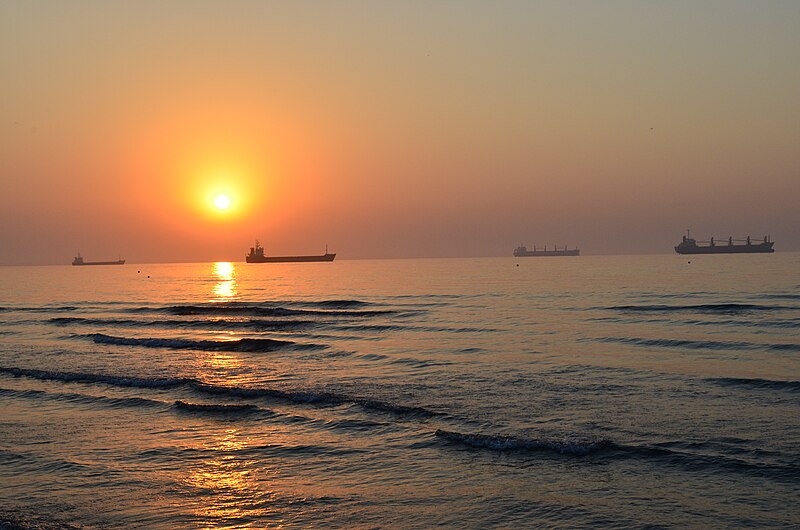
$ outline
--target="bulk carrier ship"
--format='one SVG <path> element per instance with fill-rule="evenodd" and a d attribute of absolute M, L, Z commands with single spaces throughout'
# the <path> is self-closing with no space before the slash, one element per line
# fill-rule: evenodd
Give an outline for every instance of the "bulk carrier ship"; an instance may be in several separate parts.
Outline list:
<path fill-rule="evenodd" d="M 336 253 L 329 253 L 326 244 L 325 254 L 321 255 L 291 256 L 265 256 L 264 249 L 256 239 L 255 246 L 250 248 L 250 252 L 246 257 L 246 263 L 276 263 L 299 262 L 331 262 L 336 258 Z"/>
<path fill-rule="evenodd" d="M 727 254 L 750 253 L 774 253 L 773 247 L 774 243 L 769 236 L 764 236 L 763 241 L 753 243 L 749 235 L 744 239 L 734 239 L 730 237 L 721 244 L 712 237 L 708 240 L 698 241 L 690 237 L 690 233 L 687 229 L 687 235 L 683 237 L 681 243 L 674 247 L 675 251 L 679 254 Z"/>
<path fill-rule="evenodd" d="M 125 259 L 119 259 L 115 261 L 93 261 L 95 262 L 88 261 L 84 261 L 83 257 L 79 253 L 72 262 L 73 266 L 101 265 L 121 265 L 125 264 Z"/>
<path fill-rule="evenodd" d="M 544 257 L 557 256 L 579 256 L 580 252 L 578 248 L 568 249 L 565 245 L 562 249 L 555 245 L 552 250 L 548 250 L 546 244 L 543 249 L 539 249 L 534 245 L 533 250 L 528 250 L 526 246 L 521 245 L 514 250 L 513 255 L 516 257 L 536 257 L 540 256 Z"/>

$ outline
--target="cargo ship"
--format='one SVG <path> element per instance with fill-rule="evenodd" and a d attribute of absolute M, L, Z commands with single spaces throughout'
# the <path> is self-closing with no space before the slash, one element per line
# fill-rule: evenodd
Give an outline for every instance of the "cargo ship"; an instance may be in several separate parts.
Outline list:
<path fill-rule="evenodd" d="M 734 239 L 730 237 L 721 242 L 712 237 L 708 240 L 698 241 L 690 237 L 690 233 L 687 229 L 687 235 L 683 237 L 681 243 L 674 247 L 675 251 L 679 254 L 727 254 L 750 253 L 774 253 L 773 247 L 774 243 L 769 236 L 764 236 L 763 240 L 758 242 L 752 242 L 750 235 L 743 239 Z"/>
<path fill-rule="evenodd" d="M 536 257 L 543 256 L 541 257 L 560 256 L 579 256 L 580 252 L 578 248 L 568 249 L 565 245 L 562 249 L 557 246 L 550 250 L 548 250 L 546 244 L 542 250 L 534 246 L 533 250 L 528 250 L 526 246 L 521 245 L 514 250 L 513 255 L 516 257 Z"/>
<path fill-rule="evenodd" d="M 119 259 L 115 261 L 84 261 L 83 257 L 79 254 L 72 262 L 73 266 L 98 265 L 121 265 L 125 264 L 125 259 Z"/>
<path fill-rule="evenodd" d="M 264 249 L 256 239 L 255 246 L 250 248 L 250 252 L 246 257 L 246 263 L 277 263 L 300 262 L 331 262 L 335 259 L 336 253 L 329 253 L 326 245 L 325 253 L 321 255 L 293 256 L 265 256 Z"/>

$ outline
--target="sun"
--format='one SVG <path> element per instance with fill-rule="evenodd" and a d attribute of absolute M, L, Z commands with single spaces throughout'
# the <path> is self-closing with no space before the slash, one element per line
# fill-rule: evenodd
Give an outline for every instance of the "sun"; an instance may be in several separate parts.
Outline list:
<path fill-rule="evenodd" d="M 230 208 L 232 203 L 231 199 L 228 195 L 224 194 L 220 194 L 215 197 L 213 201 L 215 207 L 219 210 L 226 210 Z"/>

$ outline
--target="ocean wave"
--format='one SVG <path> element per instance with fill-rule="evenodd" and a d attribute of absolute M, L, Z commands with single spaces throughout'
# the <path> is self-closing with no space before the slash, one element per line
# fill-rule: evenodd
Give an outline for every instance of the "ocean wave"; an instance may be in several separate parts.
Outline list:
<path fill-rule="evenodd" d="M 121 407 L 154 407 L 163 406 L 166 404 L 160 401 L 137 397 L 119 397 L 97 396 L 84 394 L 70 393 L 58 393 L 32 389 L 24 390 L 20 390 L 0 388 L 0 395 L 37 399 L 43 399 L 63 402 L 67 402 L 91 404 L 98 404 L 112 408 Z"/>
<path fill-rule="evenodd" d="M 184 411 L 205 413 L 218 414 L 236 414 L 262 412 L 272 412 L 250 404 L 216 404 L 194 403 L 178 400 L 173 405 L 176 409 Z"/>
<path fill-rule="evenodd" d="M 649 339 L 630 337 L 601 337 L 603 338 L 589 339 L 601 342 L 608 342 L 630 344 L 642 346 L 650 346 L 672 348 L 709 349 L 737 350 L 748 349 L 756 349 L 761 347 L 760 345 L 747 342 L 703 341 L 699 341 L 683 339 Z"/>
<path fill-rule="evenodd" d="M 265 339 L 245 338 L 227 341 L 199 340 L 158 338 L 136 338 L 112 336 L 99 333 L 76 335 L 76 337 L 89 339 L 96 343 L 123 346 L 137 346 L 151 348 L 161 348 L 182 350 L 186 349 L 206 351 L 255 352 L 270 352 L 289 347 L 296 349 L 321 349 L 325 346 L 310 344 L 299 344 L 292 341 L 273 339 Z"/>
<path fill-rule="evenodd" d="M 772 344 L 768 345 L 768 349 L 776 351 L 800 351 L 800 344 L 786 343 L 779 344 Z"/>
<path fill-rule="evenodd" d="M 522 452 L 545 451 L 577 456 L 601 454 L 603 459 L 638 459 L 645 460 L 654 464 L 680 468 L 693 472 L 718 472 L 742 474 L 775 480 L 796 482 L 800 480 L 800 467 L 794 464 L 771 463 L 750 461 L 719 454 L 714 455 L 675 449 L 670 446 L 684 446 L 688 444 L 674 443 L 663 443 L 651 445 L 626 445 L 607 440 L 599 440 L 573 439 L 559 440 L 471 433 L 463 433 L 438 429 L 434 435 L 450 442 L 478 449 L 485 449 L 502 452 Z M 690 444 L 696 450 L 702 450 L 706 443 Z"/>
<path fill-rule="evenodd" d="M 762 350 L 785 351 L 800 351 L 800 344 L 787 343 L 773 344 L 764 344 L 747 342 L 727 341 L 711 341 L 707 340 L 699 341 L 683 339 L 647 339 L 631 337 L 602 337 L 604 338 L 590 339 L 600 342 L 611 342 L 649 346 L 672 348 L 704 349 L 721 350 Z"/>
<path fill-rule="evenodd" d="M 99 383 L 122 387 L 149 388 L 173 388 L 186 385 L 195 380 L 188 378 L 146 378 L 85 373 L 40 370 L 11 367 L 0 367 L 0 372 L 15 377 L 27 377 L 40 380 L 48 380 L 66 382 L 93 383 Z"/>
<path fill-rule="evenodd" d="M 672 305 L 626 305 L 606 307 L 601 309 L 616 311 L 631 312 L 693 312 L 710 313 L 731 314 L 755 311 L 771 311 L 790 310 L 795 308 L 777 305 L 765 305 L 733 303 L 725 303 L 723 304 Z"/>
<path fill-rule="evenodd" d="M 265 300 L 257 302 L 243 302 L 239 301 L 223 302 L 219 302 L 208 304 L 214 306 L 227 306 L 232 307 L 236 306 L 247 307 L 257 306 L 261 307 L 265 306 L 272 307 L 307 307 L 329 309 L 346 309 L 373 306 L 373 303 L 359 300 L 349 299 L 330 299 L 326 300 Z"/>
<path fill-rule="evenodd" d="M 741 386 L 745 387 L 767 389 L 794 392 L 800 392 L 800 381 L 786 381 L 754 378 L 719 377 L 721 378 L 707 378 L 705 381 L 726 386 Z"/>
<path fill-rule="evenodd" d="M 366 324 L 358 324 L 350 325 L 344 324 L 346 325 L 336 325 L 335 329 L 343 331 L 349 331 L 378 332 L 411 330 L 416 329 L 411 327 L 399 325 Z"/>
<path fill-rule="evenodd" d="M 311 316 L 356 317 L 366 318 L 371 317 L 398 314 L 398 311 L 390 309 L 362 310 L 336 309 L 298 309 L 285 306 L 290 304 L 279 305 L 265 304 L 255 304 L 239 302 L 228 302 L 222 303 L 195 305 L 179 305 L 160 307 L 140 307 L 128 309 L 132 312 L 157 312 L 182 316 L 203 315 L 226 315 L 272 317 L 285 317 L 303 315 Z"/>
<path fill-rule="evenodd" d="M 309 389 L 284 389 L 264 387 L 231 386 L 208 383 L 192 378 L 149 378 L 118 376 L 102 374 L 50 371 L 9 367 L 0 367 L 0 372 L 17 377 L 27 377 L 40 380 L 50 380 L 66 382 L 97 383 L 115 386 L 145 388 L 166 388 L 187 387 L 200 394 L 247 399 L 262 398 L 275 399 L 297 403 L 331 405 L 353 404 L 366 410 L 390 413 L 401 416 L 409 415 L 423 417 L 440 416 L 440 413 L 421 407 L 404 405 L 386 401 Z"/>
<path fill-rule="evenodd" d="M 691 320 L 679 320 L 671 321 L 672 324 L 699 326 L 725 326 L 744 327 L 767 328 L 778 328 L 787 329 L 800 328 L 800 320 L 795 319 L 747 320 L 699 320 L 693 319 Z M 662 322 L 665 320 L 649 320 L 645 321 L 633 319 L 619 319 L 620 322 L 640 323 L 643 322 Z"/>
<path fill-rule="evenodd" d="M 220 404 L 194 403 L 178 400 L 171 404 L 163 401 L 139 397 L 118 397 L 100 396 L 76 393 L 62 393 L 31 389 L 23 390 L 0 388 L 0 396 L 7 396 L 31 399 L 41 399 L 53 401 L 98 405 L 111 408 L 130 407 L 136 408 L 145 407 L 171 407 L 177 410 L 208 414 L 238 414 L 249 413 L 274 414 L 271 410 L 248 404 Z"/>
<path fill-rule="evenodd" d="M 302 301 L 294 302 L 295 304 L 314 307 L 318 307 L 334 309 L 339 309 L 370 306 L 373 303 L 356 300 L 323 300 L 321 301 L 309 301 L 311 302 Z"/>
<path fill-rule="evenodd" d="M 676 444 L 668 443 L 662 443 L 653 445 L 614 445 L 608 457 L 629 458 L 638 458 L 647 460 L 657 464 L 680 468 L 697 473 L 720 472 L 741 475 L 755 476 L 771 480 L 795 482 L 800 481 L 800 469 L 798 465 L 749 461 L 721 454 L 704 454 L 669 448 Z M 697 443 L 695 450 L 701 449 L 706 443 Z"/>
<path fill-rule="evenodd" d="M 262 319 L 236 320 L 210 319 L 189 320 L 167 319 L 152 320 L 88 318 L 78 317 L 58 317 L 47 320 L 51 324 L 61 326 L 79 325 L 94 326 L 123 327 L 135 328 L 140 327 L 203 329 L 228 330 L 286 331 L 292 331 L 305 329 L 312 326 L 318 326 L 321 322 L 310 320 L 266 320 Z"/>
<path fill-rule="evenodd" d="M 758 296 L 764 299 L 772 299 L 793 300 L 800 300 L 800 294 L 794 293 L 764 293 Z"/>
<path fill-rule="evenodd" d="M 0 312 L 62 312 L 75 311 L 79 309 L 77 306 L 41 306 L 39 307 L 0 307 Z"/>
<path fill-rule="evenodd" d="M 475 448 L 499 451 L 547 451 L 578 456 L 584 456 L 599 450 L 612 446 L 612 442 L 605 440 L 592 441 L 586 440 L 549 440 L 498 435 L 491 435 L 472 433 L 461 433 L 439 429 L 435 432 L 435 436 L 451 442 Z"/>

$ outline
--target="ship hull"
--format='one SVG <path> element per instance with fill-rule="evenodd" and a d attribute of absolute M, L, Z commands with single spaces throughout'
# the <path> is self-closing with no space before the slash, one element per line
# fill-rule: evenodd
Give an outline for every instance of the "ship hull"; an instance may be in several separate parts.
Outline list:
<path fill-rule="evenodd" d="M 104 265 L 125 265 L 125 260 L 117 260 L 115 261 L 91 262 L 83 262 L 77 263 L 73 262 L 72 265 L 75 266 L 81 266 Z"/>
<path fill-rule="evenodd" d="M 515 251 L 514 254 L 515 257 L 546 257 L 569 256 L 579 256 L 579 249 L 575 249 L 571 250 L 567 250 L 539 251 L 529 251 L 521 252 Z"/>
<path fill-rule="evenodd" d="M 246 263 L 292 263 L 296 262 L 300 263 L 311 262 L 333 262 L 337 254 L 333 253 L 327 253 L 322 255 L 302 256 L 246 256 Z"/>
<path fill-rule="evenodd" d="M 685 247 L 680 246 L 673 247 L 678 254 L 696 255 L 701 254 L 735 254 L 758 253 L 774 253 L 773 242 L 767 242 L 755 245 L 728 245 L 702 246 L 687 246 Z"/>

